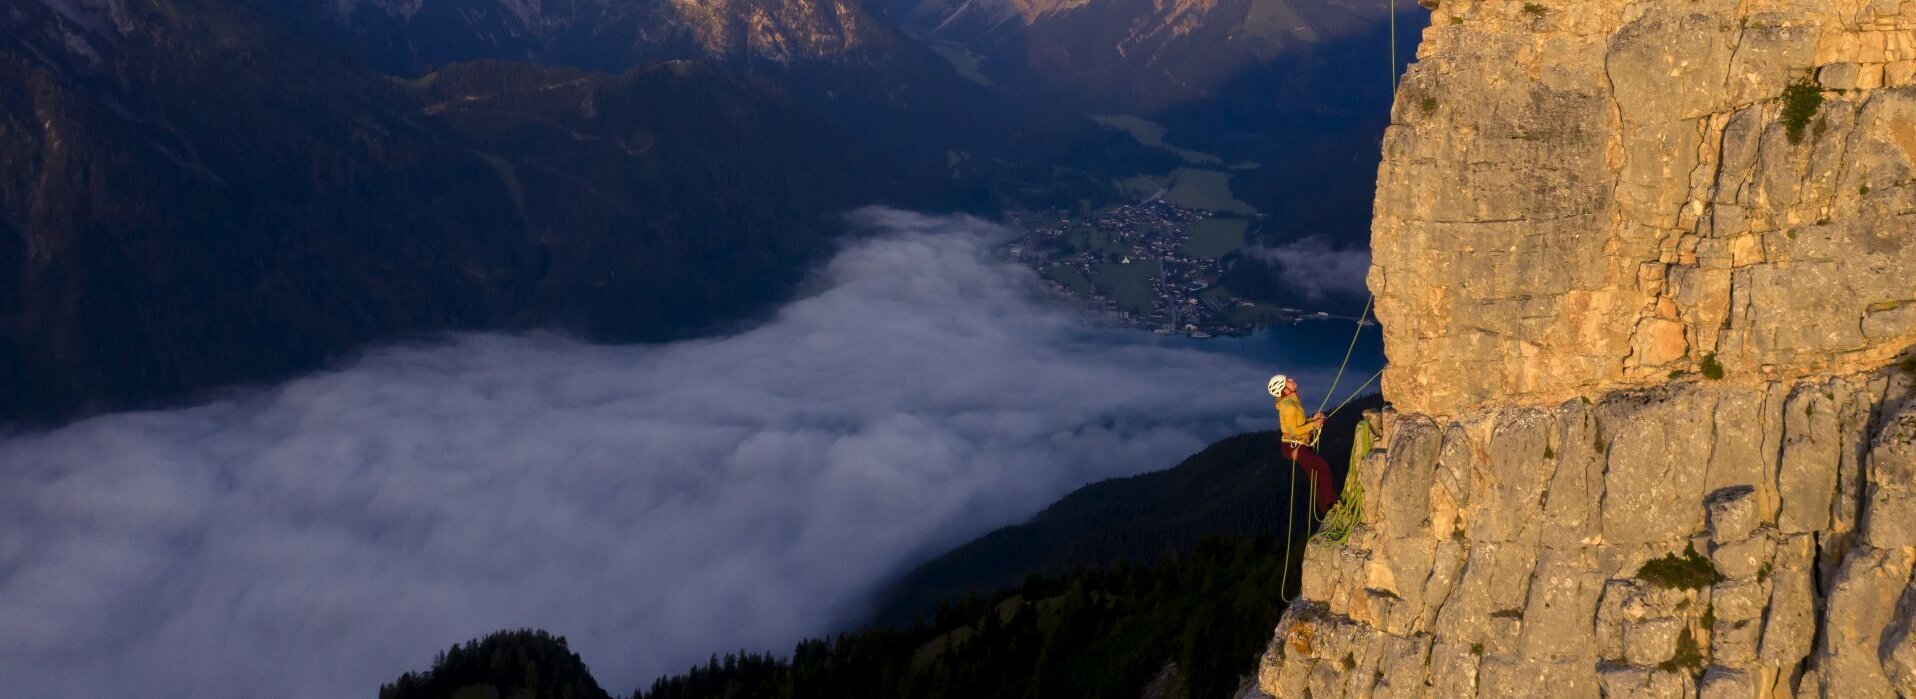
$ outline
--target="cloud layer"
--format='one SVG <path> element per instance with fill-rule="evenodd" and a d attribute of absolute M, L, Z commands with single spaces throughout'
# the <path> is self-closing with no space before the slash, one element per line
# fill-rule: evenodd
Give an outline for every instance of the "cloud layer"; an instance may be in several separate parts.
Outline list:
<path fill-rule="evenodd" d="M 1229 355 L 1165 347 L 1133 332 L 1100 328 L 1042 299 L 1028 271 L 992 261 L 988 245 L 1002 232 L 977 220 L 869 209 L 855 219 L 885 232 L 838 255 L 819 275 L 816 293 L 791 303 L 762 326 L 730 336 L 651 347 L 600 347 L 552 336 L 474 335 L 374 352 L 349 367 L 187 410 L 112 415 L 0 441 L 0 677 L 20 696 L 370 696 L 379 682 L 428 665 L 436 650 L 499 628 L 532 626 L 567 635 L 610 691 L 621 693 L 725 649 L 777 649 L 850 620 L 881 581 L 912 561 L 1028 514 L 1082 483 L 1169 466 L 1215 437 L 1266 425 L 1265 367 Z"/>
<path fill-rule="evenodd" d="M 1285 286 L 1311 300 L 1320 300 L 1329 295 L 1363 296 L 1367 291 L 1365 281 L 1370 263 L 1369 251 L 1364 249 L 1334 249 L 1326 238 L 1313 236 L 1274 247 L 1249 247 L 1244 252 L 1254 259 L 1278 266 L 1282 274 L 1281 279 Z"/>

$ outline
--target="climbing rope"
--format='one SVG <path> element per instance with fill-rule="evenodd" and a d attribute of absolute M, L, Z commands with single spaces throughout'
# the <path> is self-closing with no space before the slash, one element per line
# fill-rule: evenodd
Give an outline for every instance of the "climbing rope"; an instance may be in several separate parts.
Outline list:
<path fill-rule="evenodd" d="M 1347 543 L 1350 535 L 1360 520 L 1363 503 L 1362 481 L 1358 476 L 1359 465 L 1374 447 L 1376 434 L 1367 418 L 1359 422 L 1353 439 L 1349 475 L 1339 501 L 1321 521 L 1316 537 L 1329 546 L 1341 546 Z"/>
<path fill-rule="evenodd" d="M 1335 408 L 1327 416 L 1333 416 L 1345 407 L 1382 375 L 1384 369 L 1380 369 L 1375 373 L 1361 385 L 1353 391 Z"/>
<path fill-rule="evenodd" d="M 1373 448 L 1375 435 L 1371 430 L 1368 419 L 1358 423 L 1358 433 L 1353 441 L 1352 457 L 1344 490 L 1337 504 L 1321 518 L 1316 515 L 1316 473 L 1311 474 L 1311 509 L 1307 517 L 1318 526 L 1317 536 L 1328 544 L 1341 545 L 1347 541 L 1361 514 L 1362 504 L 1362 488 L 1358 473 L 1359 463 Z M 1295 534 L 1295 494 L 1297 463 L 1294 450 L 1291 457 L 1291 480 L 1287 503 L 1286 536 L 1284 546 L 1285 560 L 1280 582 L 1279 595 L 1287 602 L 1294 598 L 1286 596 L 1292 542 Z M 1330 388 L 1326 391 L 1317 411 L 1320 415 L 1341 382 L 1375 301 L 1374 295 L 1367 295 L 1366 303 L 1356 322 L 1356 328 Z M 1390 0 L 1388 13 L 1389 25 L 1389 79 L 1394 102 L 1399 86 L 1397 40 L 1397 0 Z M 1334 416 L 1381 376 L 1384 370 L 1380 369 L 1324 416 Z"/>
<path fill-rule="evenodd" d="M 1281 575 L 1279 591 L 1279 597 L 1287 602 L 1291 601 L 1294 597 L 1287 597 L 1288 575 L 1295 525 L 1295 489 L 1297 469 L 1294 454 L 1291 459 L 1290 480 L 1290 491 L 1287 497 L 1286 537 L 1283 546 L 1284 564 L 1281 569 Z M 1280 446 L 1283 440 L 1280 434 Z"/>
<path fill-rule="evenodd" d="M 1332 384 L 1326 391 L 1317 412 L 1322 413 L 1324 405 L 1326 405 L 1336 390 L 1354 352 L 1355 345 L 1360 337 L 1374 302 L 1374 296 L 1367 295 L 1366 303 L 1356 322 L 1356 327 Z"/>

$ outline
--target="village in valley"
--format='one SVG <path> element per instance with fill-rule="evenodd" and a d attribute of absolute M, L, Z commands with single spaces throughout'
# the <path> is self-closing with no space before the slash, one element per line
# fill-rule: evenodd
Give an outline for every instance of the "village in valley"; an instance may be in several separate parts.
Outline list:
<path fill-rule="evenodd" d="M 1272 324 L 1331 319 L 1371 322 L 1317 311 L 1284 307 L 1248 298 L 1231 290 L 1225 280 L 1240 251 L 1258 239 L 1267 216 L 1236 196 L 1231 183 L 1238 173 L 1259 168 L 1255 163 L 1230 164 L 1220 157 L 1167 143 L 1165 126 L 1134 115 L 1091 114 L 1086 117 L 1105 127 L 1126 132 L 1140 144 L 1175 155 L 1182 163 L 1168 172 L 1135 174 L 1110 181 L 1111 200 L 1102 206 L 1082 197 L 1075 208 L 1027 209 L 1007 211 L 1008 223 L 1017 236 L 1001 249 L 1007 257 L 1035 269 L 1053 290 L 1131 327 L 1198 338 L 1245 335 Z"/>
<path fill-rule="evenodd" d="M 1062 211 L 1016 211 L 1009 215 L 1018 237 L 1003 248 L 1008 257 L 1033 268 L 1058 292 L 1131 326 L 1164 334 L 1184 334 L 1195 338 L 1247 334 L 1261 326 L 1329 316 L 1324 313 L 1279 307 L 1240 298 L 1221 284 L 1225 258 L 1243 245 L 1259 219 L 1220 214 L 1157 200 L 1106 207 L 1084 216 Z"/>

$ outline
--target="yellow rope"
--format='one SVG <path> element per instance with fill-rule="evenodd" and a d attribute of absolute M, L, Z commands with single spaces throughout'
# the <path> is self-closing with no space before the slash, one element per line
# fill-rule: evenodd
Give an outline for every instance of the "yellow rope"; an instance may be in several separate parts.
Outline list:
<path fill-rule="evenodd" d="M 1359 471 L 1361 463 L 1374 447 L 1376 434 L 1367 419 L 1359 422 L 1353 441 L 1350 465 L 1345 484 L 1339 501 L 1320 522 L 1316 538 L 1330 546 L 1341 546 L 1348 542 L 1351 534 L 1361 519 L 1363 503 L 1363 487 Z"/>
<path fill-rule="evenodd" d="M 1357 321 L 1357 325 L 1334 380 L 1321 401 L 1317 412 L 1322 413 L 1324 407 L 1335 392 L 1353 354 L 1355 345 L 1360 337 L 1374 301 L 1374 296 L 1368 296 L 1366 304 Z"/>
<path fill-rule="evenodd" d="M 1356 389 L 1343 401 L 1326 416 L 1333 416 L 1344 408 L 1362 392 L 1366 388 L 1380 377 L 1384 369 L 1380 369 Z"/>

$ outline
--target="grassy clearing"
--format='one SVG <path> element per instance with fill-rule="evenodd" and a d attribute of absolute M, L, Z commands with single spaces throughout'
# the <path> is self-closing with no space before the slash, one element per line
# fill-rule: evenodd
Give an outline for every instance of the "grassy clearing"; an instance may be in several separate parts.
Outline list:
<path fill-rule="evenodd" d="M 1182 247 L 1182 252 L 1187 255 L 1198 257 L 1219 258 L 1243 246 L 1248 221 L 1244 219 L 1220 217 L 1212 217 L 1200 221 L 1190 226 L 1186 231 L 1188 237 Z"/>
<path fill-rule="evenodd" d="M 1093 280 L 1098 288 L 1109 293 L 1120 309 L 1143 315 L 1151 313 L 1156 296 L 1154 284 L 1159 275 L 1159 263 L 1153 260 L 1128 264 L 1102 263 L 1094 267 Z"/>
<path fill-rule="evenodd" d="M 1075 295 L 1088 295 L 1093 291 L 1092 280 L 1076 267 L 1068 265 L 1055 265 L 1044 270 L 1044 277 L 1063 284 Z"/>
<path fill-rule="evenodd" d="M 1065 239 L 1075 250 L 1101 253 L 1113 248 L 1110 239 L 1104 232 L 1088 226 L 1079 226 L 1066 234 Z"/>
<path fill-rule="evenodd" d="M 1125 131 L 1142 145 L 1170 152 L 1193 164 L 1222 164 L 1222 159 L 1214 155 L 1175 146 L 1165 141 L 1166 128 L 1155 122 L 1130 114 L 1107 115 L 1089 114 L 1088 118 L 1097 123 L 1104 126 Z"/>
<path fill-rule="evenodd" d="M 983 58 L 960 46 L 952 44 L 934 43 L 929 46 L 936 53 L 950 63 L 960 76 L 981 86 L 993 86 L 994 82 L 982 71 Z"/>
<path fill-rule="evenodd" d="M 1222 213 L 1231 213 L 1249 216 L 1254 215 L 1258 212 L 1247 203 L 1235 198 L 1230 189 L 1231 175 L 1224 172 L 1200 169 L 1185 169 L 1177 174 L 1169 191 L 1165 196 L 1165 201 L 1174 205 Z"/>

